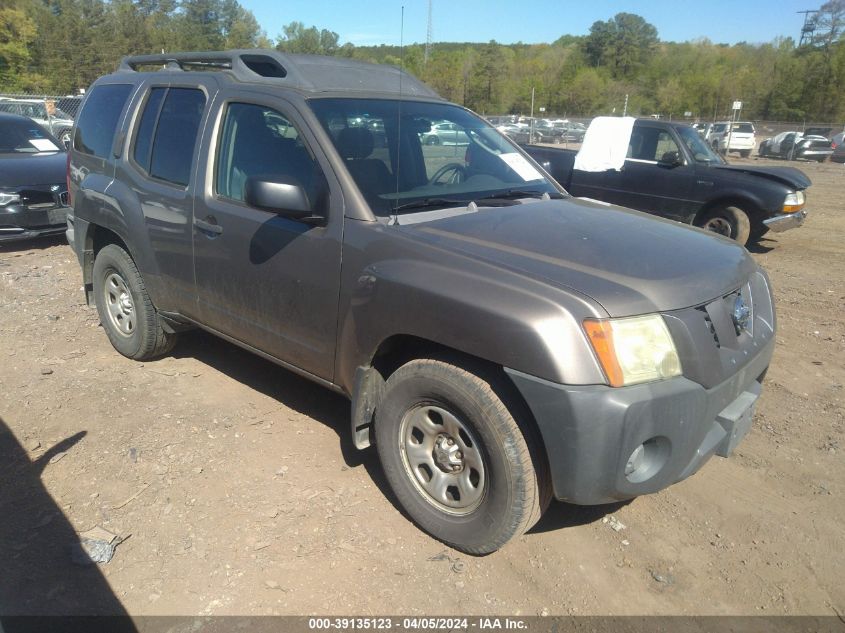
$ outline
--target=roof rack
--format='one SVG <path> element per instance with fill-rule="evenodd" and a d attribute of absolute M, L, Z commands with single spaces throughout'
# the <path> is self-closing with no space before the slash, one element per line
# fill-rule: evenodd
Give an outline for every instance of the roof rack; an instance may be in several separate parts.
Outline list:
<path fill-rule="evenodd" d="M 360 92 L 374 92 L 442 99 L 434 91 L 411 75 L 396 67 L 363 62 L 346 58 L 311 55 L 288 54 L 266 49 L 242 49 L 226 51 L 173 53 L 131 56 L 123 58 L 117 72 L 142 72 L 145 67 L 160 66 L 159 70 L 172 71 L 221 71 L 229 73 L 238 80 L 248 82 L 282 82 L 287 86 L 313 92 L 353 91 Z"/>

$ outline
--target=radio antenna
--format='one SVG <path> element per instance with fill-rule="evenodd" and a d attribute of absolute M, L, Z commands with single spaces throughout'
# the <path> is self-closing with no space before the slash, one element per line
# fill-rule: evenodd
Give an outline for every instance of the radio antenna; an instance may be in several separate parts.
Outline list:
<path fill-rule="evenodd" d="M 404 5 L 401 6 L 400 29 L 400 57 L 399 80 L 399 97 L 397 107 L 397 147 L 395 161 L 395 190 L 396 196 L 394 202 L 394 209 L 389 220 L 389 224 L 398 224 L 398 218 L 395 210 L 399 205 L 399 167 L 401 144 L 401 117 L 402 95 L 402 81 L 404 70 Z"/>

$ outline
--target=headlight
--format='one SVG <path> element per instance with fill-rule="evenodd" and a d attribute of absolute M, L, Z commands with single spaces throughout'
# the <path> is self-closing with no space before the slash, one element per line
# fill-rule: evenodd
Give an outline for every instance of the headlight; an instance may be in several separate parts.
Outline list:
<path fill-rule="evenodd" d="M 789 213 L 801 210 L 805 203 L 805 196 L 803 191 L 789 192 L 785 198 L 782 212 Z"/>
<path fill-rule="evenodd" d="M 20 202 L 20 195 L 15 193 L 8 193 L 0 192 L 0 206 L 5 206 L 12 203 L 16 202 Z"/>
<path fill-rule="evenodd" d="M 589 319 L 584 321 L 584 329 L 611 386 L 618 387 L 658 380 L 680 375 L 682 371 L 681 365 L 674 343 L 662 317 L 658 314 L 627 318 L 600 320 Z"/>

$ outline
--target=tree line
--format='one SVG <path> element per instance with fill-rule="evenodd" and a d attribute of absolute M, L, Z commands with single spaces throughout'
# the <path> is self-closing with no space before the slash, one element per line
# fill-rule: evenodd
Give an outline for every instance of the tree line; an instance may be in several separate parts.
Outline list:
<path fill-rule="evenodd" d="M 542 106 L 548 115 L 572 117 L 623 112 L 627 98 L 627 113 L 704 119 L 725 118 L 735 100 L 743 101 L 743 118 L 794 121 L 842 121 L 845 117 L 845 39 L 845 0 L 826 1 L 814 16 L 816 31 L 799 47 L 793 38 L 778 38 L 766 44 L 718 44 L 705 39 L 682 43 L 661 41 L 656 28 L 639 16 L 622 12 L 607 20 L 595 22 L 586 36 L 565 35 L 548 44 L 435 43 L 426 59 L 424 45 L 362 47 L 340 42 L 338 33 L 292 21 L 273 39 L 263 32 L 253 14 L 236 0 L 2 0 L 0 7 L 0 92 L 70 93 L 89 85 L 97 76 L 113 70 L 123 55 L 191 50 L 217 50 L 231 48 L 272 48 L 290 52 L 334 55 L 404 66 L 448 99 L 485 114 L 529 113 L 533 88 L 535 112 Z"/>

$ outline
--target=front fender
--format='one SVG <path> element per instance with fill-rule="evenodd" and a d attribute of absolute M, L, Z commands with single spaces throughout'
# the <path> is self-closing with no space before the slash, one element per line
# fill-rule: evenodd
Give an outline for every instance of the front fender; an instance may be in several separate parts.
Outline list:
<path fill-rule="evenodd" d="M 383 342 L 400 334 L 430 341 L 493 363 L 559 383 L 583 385 L 604 383 L 603 374 L 581 329 L 582 319 L 607 317 L 606 312 L 590 299 L 499 267 L 454 253 L 429 249 L 411 240 L 391 239 L 391 248 L 409 256 L 382 259 L 351 272 L 350 263 L 366 253 L 358 252 L 344 260 L 344 287 L 340 310 L 336 382 L 348 393 L 354 392 L 354 377 L 357 367 L 369 366 Z M 371 254 L 386 244 L 370 249 Z"/>

